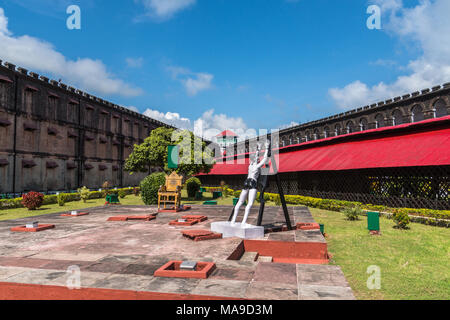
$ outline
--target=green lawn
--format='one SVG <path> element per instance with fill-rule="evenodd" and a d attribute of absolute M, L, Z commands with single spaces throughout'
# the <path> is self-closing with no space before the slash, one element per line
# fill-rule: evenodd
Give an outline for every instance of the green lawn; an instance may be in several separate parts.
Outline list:
<path fill-rule="evenodd" d="M 34 211 L 30 211 L 26 208 L 22 208 L 3 210 L 0 211 L 0 221 L 16 219 L 47 214 L 69 211 L 85 209 L 104 205 L 106 199 L 94 199 L 92 200 L 88 200 L 85 204 L 81 201 L 71 202 L 66 203 L 63 207 L 59 206 L 58 204 L 46 205 Z M 120 199 L 122 205 L 144 205 L 140 197 L 137 197 L 133 195 L 129 195 L 124 199 Z"/>
<path fill-rule="evenodd" d="M 398 299 L 402 300 L 415 299 L 450 299 L 450 229 L 429 226 L 413 223 L 410 230 L 398 230 L 393 228 L 394 222 L 385 218 L 380 219 L 381 236 L 372 236 L 368 235 L 366 218 L 362 217 L 360 221 L 347 221 L 342 213 L 311 208 L 315 221 L 325 224 L 325 231 L 328 235 L 327 239 L 329 251 L 333 257 L 333 263 L 339 265 L 342 269 L 358 299 Z M 369 274 L 366 273 L 367 267 L 373 265 L 381 267 L 381 290 L 369 290 L 366 284 Z"/>
<path fill-rule="evenodd" d="M 106 199 L 93 199 L 83 203 L 82 201 L 70 202 L 66 203 L 62 208 L 58 204 L 46 205 L 34 211 L 30 211 L 25 208 L 21 208 L 4 210 L 0 210 L 0 221 L 9 220 L 55 213 L 68 211 L 86 209 L 104 205 Z M 182 204 L 201 204 L 207 200 L 212 200 L 212 193 L 205 193 L 205 198 L 201 201 L 196 201 L 188 199 L 186 190 L 182 190 Z M 120 199 L 121 205 L 144 205 L 141 198 L 133 195 L 128 195 L 125 199 Z M 217 199 L 219 205 L 232 205 L 232 198 L 224 198 L 222 199 Z"/>
<path fill-rule="evenodd" d="M 383 236 L 372 236 L 368 235 L 366 218 L 362 217 L 360 221 L 347 221 L 342 213 L 310 208 L 316 221 L 325 225 L 329 252 L 332 256 L 332 263 L 340 266 L 356 295 L 357 299 L 398 299 L 402 300 L 413 299 L 450 299 L 450 273 L 449 269 L 450 253 L 450 229 L 428 226 L 412 223 L 410 230 L 398 230 L 393 228 L 394 222 L 385 218 L 380 218 L 380 225 Z M 104 199 L 90 200 L 86 203 L 80 201 L 67 203 L 64 207 L 60 207 L 56 204 L 45 206 L 36 211 L 29 211 L 23 208 L 0 211 L 0 221 L 73 210 L 78 210 L 104 205 Z M 381 267 L 381 290 L 368 290 L 366 283 L 368 278 L 367 267 L 373 265 Z M 141 198 L 132 195 L 120 200 L 123 205 L 143 205 Z M 212 194 L 206 193 L 203 201 L 195 201 L 187 199 L 187 191 L 183 190 L 183 204 L 201 204 L 204 200 L 212 200 Z M 219 205 L 232 205 L 232 197 L 217 199 Z"/>

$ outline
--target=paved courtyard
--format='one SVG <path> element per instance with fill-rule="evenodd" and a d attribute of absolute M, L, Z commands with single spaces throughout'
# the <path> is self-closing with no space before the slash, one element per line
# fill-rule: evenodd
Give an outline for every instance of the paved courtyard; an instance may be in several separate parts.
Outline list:
<path fill-rule="evenodd" d="M 305 263 L 279 263 L 275 257 L 262 256 L 247 250 L 240 256 L 235 253 L 243 246 L 243 240 L 235 238 L 219 239 L 195 242 L 182 236 L 181 232 L 185 230 L 210 229 L 210 222 L 227 220 L 232 208 L 228 206 L 194 206 L 190 211 L 183 213 L 159 213 L 153 221 L 129 221 L 125 222 L 107 221 L 109 217 L 120 215 L 135 215 L 156 214 L 156 207 L 132 206 L 113 206 L 89 209 L 89 215 L 77 217 L 62 217 L 59 213 L 11 221 L 0 222 L 0 284 L 24 284 L 65 287 L 69 278 L 68 267 L 77 265 L 81 271 L 81 287 L 86 288 L 113 289 L 140 292 L 196 296 L 200 298 L 271 299 L 295 300 L 326 299 L 355 299 L 353 294 L 339 266 L 316 264 L 310 259 L 304 259 Z M 170 260 L 190 260 L 216 263 L 216 270 L 206 279 L 161 278 L 153 276 L 154 272 Z M 294 248 L 315 248 L 314 245 L 327 245 L 319 230 L 293 230 L 295 231 L 271 232 L 266 234 L 263 245 L 300 245 Z M 284 218 L 281 208 L 267 206 L 263 223 L 267 229 L 275 230 L 283 228 Z M 36 233 L 12 233 L 9 228 L 24 225 L 33 220 L 45 224 L 54 224 L 57 228 Z M 187 214 L 208 216 L 208 220 L 190 227 L 169 226 L 169 222 Z M 314 221 L 308 209 L 304 207 L 289 207 L 292 224 Z M 256 207 L 251 213 L 248 222 L 255 225 L 258 211 Z"/>

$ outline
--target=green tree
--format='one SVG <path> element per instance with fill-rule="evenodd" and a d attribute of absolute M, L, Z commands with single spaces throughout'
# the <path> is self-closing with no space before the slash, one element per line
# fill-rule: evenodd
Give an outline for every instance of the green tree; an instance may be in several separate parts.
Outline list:
<path fill-rule="evenodd" d="M 172 128 L 161 127 L 152 131 L 149 137 L 146 138 L 142 144 L 134 146 L 134 149 L 126 161 L 124 168 L 132 174 L 135 172 L 146 172 L 150 173 L 150 169 L 155 167 L 163 169 L 167 173 L 174 171 L 168 168 L 168 145 L 178 145 L 180 149 L 180 156 L 179 154 L 180 163 L 176 172 L 183 175 L 188 176 L 203 172 L 207 173 L 212 169 L 213 158 L 210 150 L 206 147 L 206 143 L 189 131 L 176 131 Z M 201 147 L 194 148 L 195 143 Z"/>

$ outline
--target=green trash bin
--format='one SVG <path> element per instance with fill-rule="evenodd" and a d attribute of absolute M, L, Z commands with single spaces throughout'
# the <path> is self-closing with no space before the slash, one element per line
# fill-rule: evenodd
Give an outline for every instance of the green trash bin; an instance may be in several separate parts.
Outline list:
<path fill-rule="evenodd" d="M 233 205 L 236 206 L 239 200 L 239 198 L 233 198 Z M 244 205 L 247 205 L 247 203 L 245 200 Z"/>
<path fill-rule="evenodd" d="M 380 230 L 379 221 L 379 212 L 369 212 L 367 213 L 368 229 L 370 231 L 378 231 Z"/>
<path fill-rule="evenodd" d="M 120 203 L 119 199 L 118 194 L 110 194 L 106 196 L 106 202 L 108 202 L 110 204 L 120 204 Z"/>
<path fill-rule="evenodd" d="M 322 233 L 322 235 L 326 234 L 324 232 L 324 224 L 319 224 L 320 228 L 320 232 Z"/>

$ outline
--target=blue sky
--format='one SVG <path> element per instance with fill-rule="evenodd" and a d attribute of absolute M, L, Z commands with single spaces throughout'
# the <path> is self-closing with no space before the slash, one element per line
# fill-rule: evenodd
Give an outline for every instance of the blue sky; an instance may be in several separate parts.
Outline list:
<path fill-rule="evenodd" d="M 0 58 L 48 75 L 111 101 L 173 124 L 190 128 L 202 123 L 205 129 L 232 129 L 244 132 L 249 129 L 274 128 L 310 121 L 411 91 L 450 81 L 449 40 L 432 34 L 449 34 L 450 1 L 440 0 L 407 1 L 395 0 L 313 0 L 140 0 L 128 1 L 72 0 L 1 0 L 0 20 Z M 369 30 L 366 25 L 367 7 L 376 3 L 382 10 L 382 30 Z M 68 30 L 66 26 L 66 7 L 76 3 L 81 9 L 81 30 Z"/>

